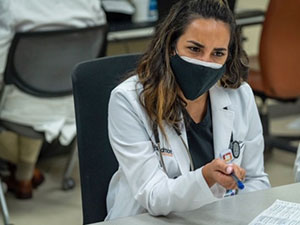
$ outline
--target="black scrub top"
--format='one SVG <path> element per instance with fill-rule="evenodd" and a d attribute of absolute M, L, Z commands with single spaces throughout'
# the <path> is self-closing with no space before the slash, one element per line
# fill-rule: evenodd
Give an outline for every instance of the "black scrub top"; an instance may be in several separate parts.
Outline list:
<path fill-rule="evenodd" d="M 201 122 L 195 123 L 192 119 L 187 112 L 185 113 L 186 121 L 187 136 L 189 148 L 193 162 L 195 170 L 203 166 L 208 163 L 214 159 L 213 134 L 212 124 L 211 105 L 209 97 L 208 96 L 207 104 L 207 108 L 205 116 Z"/>

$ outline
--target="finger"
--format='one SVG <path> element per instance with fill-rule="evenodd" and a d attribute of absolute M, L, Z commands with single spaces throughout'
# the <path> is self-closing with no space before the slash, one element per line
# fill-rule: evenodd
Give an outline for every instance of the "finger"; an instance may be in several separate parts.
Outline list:
<path fill-rule="evenodd" d="M 236 182 L 233 183 L 227 187 L 225 188 L 230 190 L 237 189 L 238 189 Z"/>
<path fill-rule="evenodd" d="M 244 169 L 241 171 L 241 180 L 244 181 L 245 180 L 246 172 Z"/>
<path fill-rule="evenodd" d="M 245 177 L 246 171 L 242 168 L 235 164 L 232 164 L 233 168 L 233 171 L 237 177 L 241 180 L 243 180 Z"/>
<path fill-rule="evenodd" d="M 214 167 L 215 165 L 215 170 L 216 170 L 228 175 L 229 173 L 230 175 L 233 171 L 232 165 L 230 164 L 226 164 L 223 160 L 219 159 L 215 159 L 213 163 L 215 164 Z"/>
<path fill-rule="evenodd" d="M 231 175 L 228 175 L 221 172 L 217 172 L 216 175 L 216 182 L 222 186 L 227 189 L 236 189 L 237 187 L 237 185 L 235 181 L 232 177 Z"/>
<path fill-rule="evenodd" d="M 227 189 L 237 189 L 237 185 L 235 181 L 231 178 L 228 182 L 229 183 L 225 183 L 223 186 Z"/>

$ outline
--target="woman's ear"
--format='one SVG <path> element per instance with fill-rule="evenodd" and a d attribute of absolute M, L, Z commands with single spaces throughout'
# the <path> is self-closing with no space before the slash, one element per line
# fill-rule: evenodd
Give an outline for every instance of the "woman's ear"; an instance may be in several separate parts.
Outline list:
<path fill-rule="evenodd" d="M 174 56 L 178 53 L 176 49 L 176 44 L 177 46 L 176 42 L 174 42 L 171 47 L 171 55 Z"/>
<path fill-rule="evenodd" d="M 172 46 L 171 52 L 171 56 L 175 56 L 177 52 L 175 46 Z"/>

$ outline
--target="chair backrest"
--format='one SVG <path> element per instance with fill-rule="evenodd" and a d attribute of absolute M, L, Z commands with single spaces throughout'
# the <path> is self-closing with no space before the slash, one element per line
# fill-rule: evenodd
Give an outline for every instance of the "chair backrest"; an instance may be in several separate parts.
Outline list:
<path fill-rule="evenodd" d="M 267 95 L 284 99 L 300 97 L 300 83 L 299 79 L 300 75 L 299 65 L 300 53 L 300 15 L 299 11 L 300 7 L 300 0 L 294 0 L 284 1 L 280 0 L 270 0 L 266 14 L 261 37 L 259 59 L 265 92 Z"/>
<path fill-rule="evenodd" d="M 73 96 L 74 94 L 78 146 L 80 171 L 83 214 L 84 224 L 93 223 L 104 220 L 107 214 L 106 205 L 106 198 L 109 182 L 113 174 L 117 170 L 118 165 L 109 142 L 107 129 L 108 105 L 111 90 L 120 82 L 125 73 L 132 70 L 136 67 L 140 54 L 126 55 L 107 57 L 79 64 L 75 69 L 72 76 L 73 82 Z"/>
<path fill-rule="evenodd" d="M 18 88 L 27 93 L 40 97 L 56 97 L 72 94 L 72 87 L 71 76 L 72 68 L 78 63 L 87 60 L 93 59 L 99 56 L 103 56 L 106 47 L 107 25 L 103 25 L 93 27 L 51 31 L 41 31 L 16 33 L 9 51 L 7 64 L 4 76 L 5 84 L 15 84 Z"/>

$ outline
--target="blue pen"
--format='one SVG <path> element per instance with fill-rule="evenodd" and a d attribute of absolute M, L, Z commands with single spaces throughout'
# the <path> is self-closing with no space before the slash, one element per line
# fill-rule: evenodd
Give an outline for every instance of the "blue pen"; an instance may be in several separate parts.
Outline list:
<path fill-rule="evenodd" d="M 229 175 L 231 175 L 237 184 L 238 188 L 242 190 L 243 188 L 244 190 L 244 185 L 242 181 L 236 176 L 234 172 L 233 172 Z"/>

